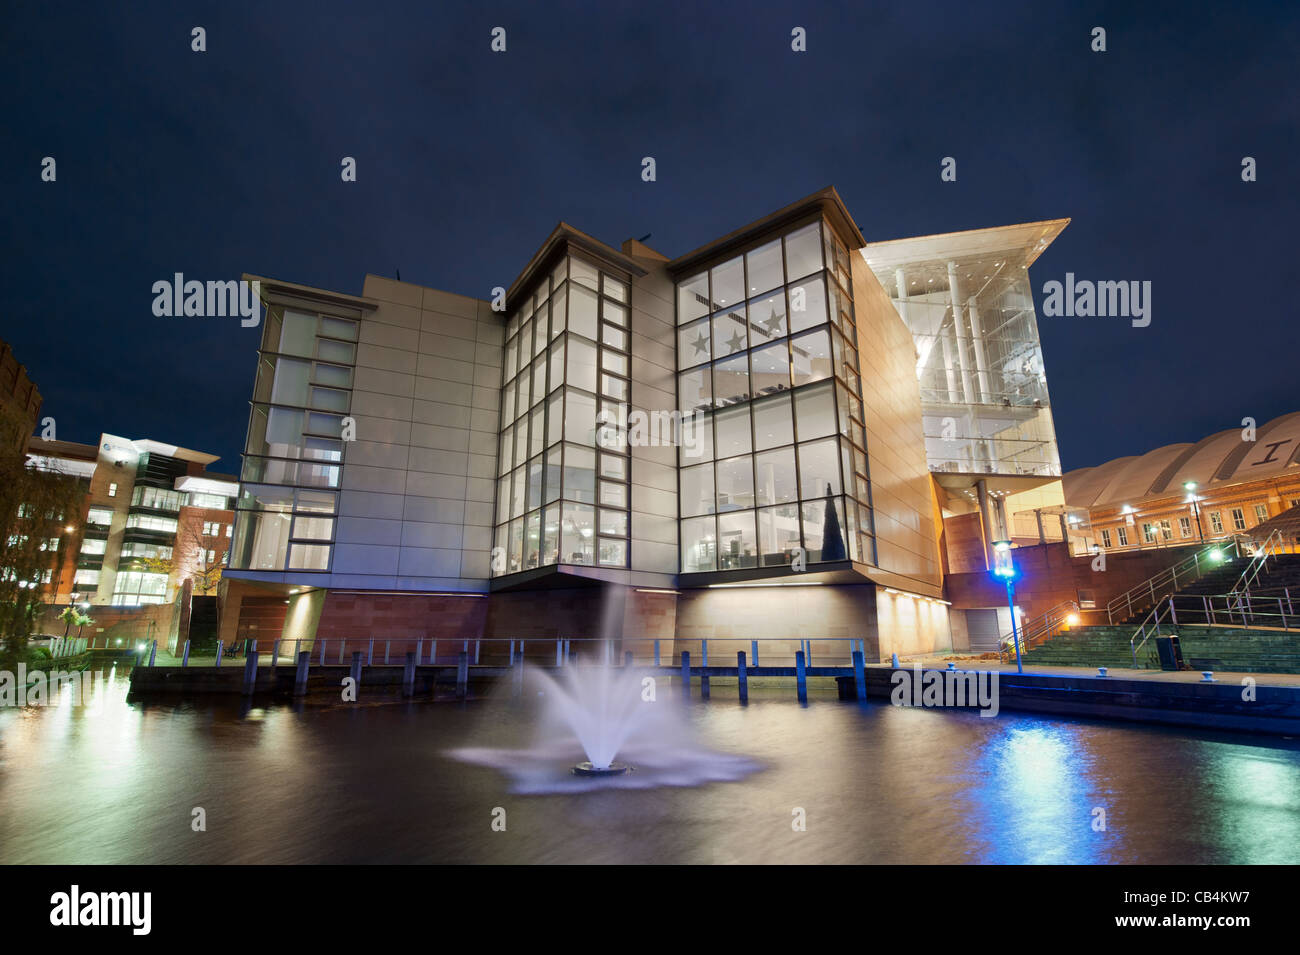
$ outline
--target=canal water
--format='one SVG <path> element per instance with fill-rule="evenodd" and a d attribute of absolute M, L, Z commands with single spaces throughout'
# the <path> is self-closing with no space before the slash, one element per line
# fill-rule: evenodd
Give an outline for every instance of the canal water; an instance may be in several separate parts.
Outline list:
<path fill-rule="evenodd" d="M 897 708 L 883 703 L 842 703 L 827 695 L 801 708 L 787 691 L 751 689 L 750 705 L 741 707 L 722 687 L 686 708 L 702 746 L 755 760 L 761 768 L 739 780 L 701 785 L 523 795 L 497 770 L 458 761 L 448 754 L 464 747 L 520 748 L 531 740 L 536 707 L 511 701 L 248 704 L 219 701 L 180 705 L 127 702 L 126 672 L 118 669 L 85 704 L 0 709 L 0 863 L 362 863 L 366 862 L 1001 863 L 1300 863 L 1300 741 L 1005 714 L 989 719 L 970 711 Z M 206 830 L 194 831 L 199 808 Z"/>

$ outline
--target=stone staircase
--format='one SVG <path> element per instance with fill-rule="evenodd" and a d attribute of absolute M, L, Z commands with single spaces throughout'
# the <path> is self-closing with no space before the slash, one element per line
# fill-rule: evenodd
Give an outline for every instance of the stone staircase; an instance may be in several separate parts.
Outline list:
<path fill-rule="evenodd" d="M 1230 672 L 1300 673 L 1300 633 L 1226 627 L 1184 625 L 1171 630 L 1179 635 L 1184 661 L 1195 670 L 1214 670 Z M 1067 667 L 1133 667 L 1130 643 L 1135 628 L 1128 625 L 1078 627 L 1058 635 L 1025 653 L 1024 662 L 1029 665 Z M 1139 653 L 1138 667 L 1160 669 L 1153 637 Z"/>

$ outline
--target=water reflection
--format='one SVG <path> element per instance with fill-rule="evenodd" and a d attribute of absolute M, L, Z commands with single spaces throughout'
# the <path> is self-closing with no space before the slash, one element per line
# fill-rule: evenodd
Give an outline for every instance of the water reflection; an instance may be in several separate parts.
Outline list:
<path fill-rule="evenodd" d="M 751 704 L 743 708 L 716 686 L 712 701 L 683 707 L 700 744 L 716 752 L 742 754 L 765 768 L 741 781 L 675 788 L 520 794 L 494 769 L 455 762 L 445 754 L 462 747 L 520 748 L 533 737 L 533 708 L 500 698 L 480 703 L 374 702 L 291 705 L 216 700 L 184 705 L 127 703 L 123 672 L 92 693 L 91 705 L 0 710 L 0 863 L 686 862 L 1300 863 L 1300 743 L 1004 714 L 989 720 L 972 713 L 844 703 L 820 697 L 800 708 L 786 691 L 751 688 Z M 495 807 L 508 811 L 508 832 L 490 830 Z M 207 811 L 207 832 L 191 831 L 193 808 Z M 807 832 L 791 828 L 795 809 L 807 816 Z M 1106 829 L 1094 830 L 1095 808 L 1105 809 Z"/>

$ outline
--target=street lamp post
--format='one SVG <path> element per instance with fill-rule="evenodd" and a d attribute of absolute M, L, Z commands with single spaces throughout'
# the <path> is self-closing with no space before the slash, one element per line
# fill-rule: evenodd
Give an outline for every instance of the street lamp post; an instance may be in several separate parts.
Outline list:
<path fill-rule="evenodd" d="M 1199 506 L 1199 497 L 1194 493 L 1198 485 L 1196 481 L 1188 481 L 1183 484 L 1184 489 L 1188 491 L 1189 499 L 1192 504 L 1198 531 L 1198 539 L 1203 544 L 1204 538 Z"/>
<path fill-rule="evenodd" d="M 1013 640 L 1016 650 L 1017 672 L 1023 674 L 1020 640 L 1017 626 L 1014 599 L 1014 580 L 1016 573 L 1010 540 L 993 541 L 994 551 L 994 574 L 1005 580 L 1011 617 Z"/>

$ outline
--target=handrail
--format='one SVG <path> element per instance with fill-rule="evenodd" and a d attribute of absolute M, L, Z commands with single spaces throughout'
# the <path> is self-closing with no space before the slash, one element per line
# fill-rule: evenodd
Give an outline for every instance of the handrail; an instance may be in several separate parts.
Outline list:
<path fill-rule="evenodd" d="M 1192 594 L 1172 594 L 1158 603 L 1144 619 L 1130 640 L 1133 662 L 1137 666 L 1137 654 L 1151 637 L 1160 635 L 1162 622 L 1167 621 L 1175 627 L 1179 626 L 1180 607 L 1183 615 L 1183 625 L 1229 626 L 1247 630 L 1278 629 L 1276 624 L 1258 623 L 1276 618 L 1283 630 L 1289 632 L 1300 620 L 1296 607 L 1300 602 L 1300 594 L 1295 595 L 1294 601 L 1290 588 L 1285 588 L 1279 595 L 1264 597 L 1245 591 L 1214 595 Z M 1199 613 L 1201 620 L 1188 620 Z M 1226 618 L 1222 623 L 1219 619 L 1220 613 Z M 1271 609 L 1276 603 L 1276 611 Z"/>
<path fill-rule="evenodd" d="M 1074 600 L 1066 600 L 1050 608 L 1042 614 L 1024 623 L 1019 629 L 1003 635 L 999 641 L 999 655 L 1015 652 L 1015 636 L 1018 632 L 1022 649 L 1027 651 L 1035 643 L 1049 638 L 1059 632 L 1059 625 L 1071 615 L 1079 611 L 1079 603 Z"/>
<path fill-rule="evenodd" d="M 1220 564 L 1212 556 L 1216 551 L 1221 556 L 1228 543 L 1216 542 L 1193 554 L 1184 560 L 1161 571 L 1127 591 L 1111 599 L 1106 606 L 1108 624 L 1116 623 L 1116 615 L 1120 609 L 1124 608 L 1124 619 L 1132 616 L 1135 609 L 1140 610 L 1144 608 L 1148 599 L 1153 607 L 1181 586 L 1191 583 Z M 1240 537 L 1234 536 L 1230 540 L 1234 556 L 1240 557 Z"/>
<path fill-rule="evenodd" d="M 1250 588 L 1266 565 L 1269 558 L 1274 556 L 1282 543 L 1282 536 L 1279 529 L 1274 528 L 1263 543 L 1259 545 L 1237 581 L 1228 593 L 1232 595 L 1248 594 Z"/>

